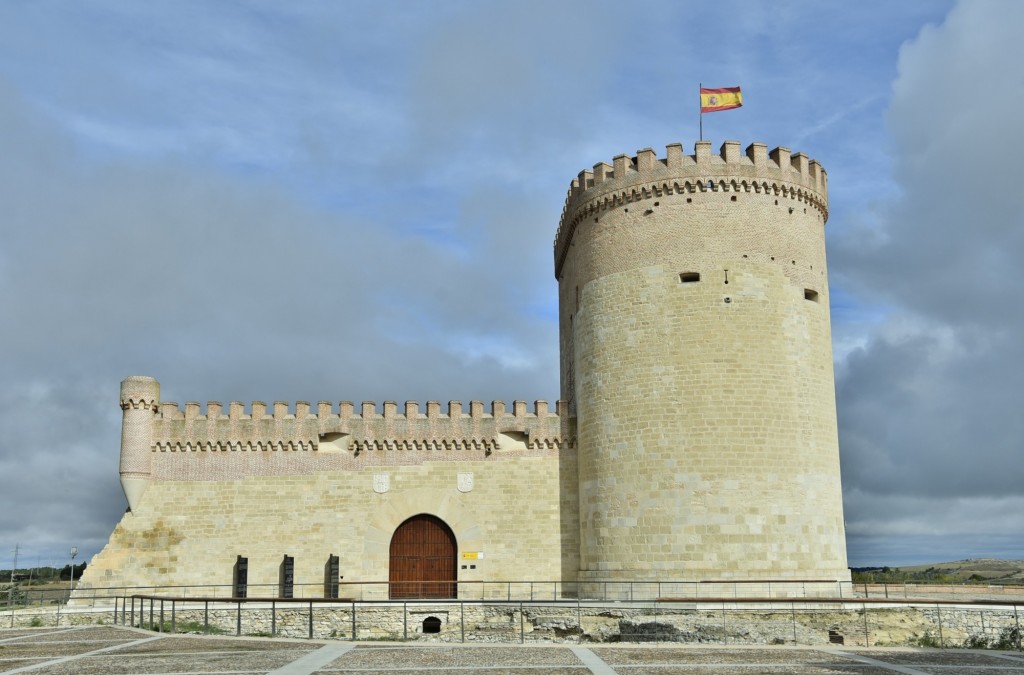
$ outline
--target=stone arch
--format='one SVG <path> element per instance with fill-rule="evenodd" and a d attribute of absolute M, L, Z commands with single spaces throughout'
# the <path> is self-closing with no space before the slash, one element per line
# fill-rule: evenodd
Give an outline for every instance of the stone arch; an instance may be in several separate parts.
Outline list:
<path fill-rule="evenodd" d="M 438 599 L 457 597 L 457 553 L 458 547 L 455 535 L 444 521 L 430 514 L 421 513 L 406 520 L 396 528 L 391 540 L 389 549 L 389 599 L 429 598 Z"/>
<path fill-rule="evenodd" d="M 415 515 L 426 513 L 433 515 L 444 521 L 454 534 L 460 550 L 478 551 L 487 549 L 483 540 L 483 530 L 471 509 L 465 508 L 460 495 L 455 489 L 455 476 L 451 475 L 451 489 L 430 488 L 424 487 L 407 490 L 393 490 L 376 496 L 367 512 L 368 520 L 363 541 L 362 578 L 369 581 L 386 581 L 388 577 L 391 538 L 398 526 Z M 372 593 L 384 600 L 388 593 Z M 385 589 L 383 584 L 378 588 Z"/>

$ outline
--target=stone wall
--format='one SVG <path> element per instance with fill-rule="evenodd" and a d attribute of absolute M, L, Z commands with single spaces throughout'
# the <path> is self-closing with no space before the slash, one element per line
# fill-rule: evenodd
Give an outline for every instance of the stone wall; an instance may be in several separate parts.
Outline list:
<path fill-rule="evenodd" d="M 390 540 L 397 526 L 416 514 L 429 513 L 444 520 L 456 536 L 459 581 L 510 579 L 558 580 L 574 568 L 575 559 L 563 564 L 563 551 L 577 551 L 575 513 L 570 511 L 567 523 L 561 496 L 563 484 L 571 479 L 560 475 L 565 459 L 553 452 L 531 456 L 504 456 L 498 451 L 474 461 L 424 461 L 410 465 L 370 466 L 361 470 L 327 471 L 310 475 L 251 476 L 232 481 L 150 481 L 137 509 L 124 515 L 104 549 L 91 561 L 78 587 L 82 590 L 117 587 L 207 586 L 209 595 L 228 596 L 237 555 L 248 558 L 249 597 L 276 597 L 282 556 L 294 556 L 296 597 L 323 597 L 324 567 L 330 555 L 338 555 L 343 582 L 388 582 Z M 387 586 L 361 586 L 362 599 L 387 599 Z"/>
<path fill-rule="evenodd" d="M 431 603 L 385 604 L 363 603 L 313 604 L 312 636 L 317 639 L 464 642 L 670 642 L 679 644 L 905 646 L 1018 649 L 1023 608 L 1004 607 L 845 605 L 828 606 L 804 604 L 756 608 L 737 606 L 718 607 L 669 603 L 599 605 L 562 603 Z M 170 601 L 161 602 L 136 601 L 133 609 L 121 607 L 115 619 L 112 608 L 59 614 L 60 626 L 120 622 L 148 628 L 182 632 L 213 632 L 217 634 L 306 638 L 310 635 L 309 604 L 248 603 L 237 606 L 214 603 L 206 610 L 198 603 L 180 603 L 172 613 Z M 51 610 L 21 610 L 13 615 L 14 626 L 57 625 L 58 614 Z M 424 630 L 432 623 L 437 633 Z"/>

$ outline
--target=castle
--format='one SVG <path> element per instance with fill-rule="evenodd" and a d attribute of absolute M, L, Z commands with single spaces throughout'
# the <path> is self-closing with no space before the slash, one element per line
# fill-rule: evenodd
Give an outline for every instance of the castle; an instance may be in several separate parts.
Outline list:
<path fill-rule="evenodd" d="M 560 308 L 561 396 L 553 411 L 547 403 L 468 403 L 382 403 L 297 403 L 206 405 L 161 401 L 158 381 L 133 375 L 120 383 L 123 418 L 120 475 L 130 509 L 84 574 L 80 587 L 229 585 L 234 594 L 336 597 L 339 583 L 361 582 L 360 598 L 458 597 L 469 582 L 524 580 L 576 582 L 751 579 L 847 582 L 824 235 L 827 212 L 827 174 L 817 162 L 787 149 L 726 141 L 717 154 L 702 140 L 690 156 L 674 143 L 661 160 L 648 148 L 583 171 L 572 181 L 553 247 Z"/>

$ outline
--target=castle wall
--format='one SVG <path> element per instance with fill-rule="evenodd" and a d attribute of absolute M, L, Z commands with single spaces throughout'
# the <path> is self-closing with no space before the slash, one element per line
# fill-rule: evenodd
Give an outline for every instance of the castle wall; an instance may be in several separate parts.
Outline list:
<path fill-rule="evenodd" d="M 725 143 L 720 155 L 710 155 L 710 143 L 698 143 L 696 156 L 684 157 L 679 146 L 669 146 L 667 159 L 658 161 L 651 150 L 596 166 L 573 183 L 556 243 L 556 268 L 559 281 L 563 396 L 577 416 L 580 482 L 581 573 L 584 578 L 848 578 L 840 485 L 823 226 L 827 216 L 824 171 L 804 156 L 754 145 L 742 156 L 736 143 Z"/>
<path fill-rule="evenodd" d="M 135 442 L 122 446 L 134 475 L 145 465 L 145 485 L 103 549 L 91 562 L 79 587 L 220 585 L 215 594 L 228 595 L 237 555 L 248 557 L 250 596 L 275 596 L 283 555 L 294 556 L 296 596 L 323 597 L 324 566 L 330 555 L 339 555 L 340 573 L 346 582 L 388 582 L 390 540 L 397 526 L 422 512 L 442 518 L 455 533 L 458 557 L 467 552 L 479 557 L 458 561 L 458 581 L 488 581 L 512 579 L 559 580 L 578 568 L 578 516 L 574 499 L 576 474 L 573 448 L 562 442 L 562 418 L 539 401 L 529 413 L 525 402 L 493 403 L 489 414 L 475 400 L 464 413 L 460 402 L 451 402 L 445 415 L 437 402 L 428 402 L 423 412 L 411 401 L 400 414 L 395 403 L 386 402 L 380 412 L 368 401 L 357 414 L 351 403 L 319 403 L 315 414 L 302 401 L 292 408 L 279 401 L 270 412 L 258 401 L 247 414 L 241 404 L 207 403 L 205 415 L 197 403 L 179 405 L 155 400 L 149 406 L 146 426 L 132 417 L 132 438 L 144 437 L 150 445 L 144 454 Z M 121 393 L 159 392 L 155 379 L 134 377 L 126 379 Z M 387 585 L 359 588 L 360 598 L 387 598 Z M 140 408 L 123 398 L 126 412 Z"/>
<path fill-rule="evenodd" d="M 237 554 L 248 558 L 250 597 L 277 596 L 278 571 L 284 555 L 295 556 L 295 597 L 323 597 L 324 566 L 331 554 L 340 556 L 340 574 L 350 582 L 387 582 L 390 540 L 395 529 L 407 518 L 424 512 L 438 516 L 454 530 L 458 552 L 482 552 L 482 560 L 459 560 L 458 581 L 532 578 L 550 580 L 562 577 L 561 547 L 574 548 L 577 542 L 563 540 L 560 520 L 557 457 L 521 457 L 506 461 L 431 461 L 409 465 L 320 472 L 312 475 L 265 475 L 218 481 L 161 481 L 150 484 L 137 512 L 124 515 L 106 546 L 91 562 L 79 588 L 118 586 L 220 585 L 216 595 L 228 595 Z M 387 599 L 387 585 L 359 589 L 366 599 Z M 473 490 L 463 493 L 457 484 L 460 472 L 473 474 Z M 389 475 L 388 492 L 374 492 L 375 475 Z"/>

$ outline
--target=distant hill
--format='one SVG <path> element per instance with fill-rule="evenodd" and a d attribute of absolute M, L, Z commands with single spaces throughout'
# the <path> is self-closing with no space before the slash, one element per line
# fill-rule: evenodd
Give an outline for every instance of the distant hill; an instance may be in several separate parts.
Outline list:
<path fill-rule="evenodd" d="M 980 558 L 948 562 L 902 567 L 870 567 L 852 568 L 854 583 L 963 583 L 1024 585 L 1024 560 L 1005 560 Z"/>

